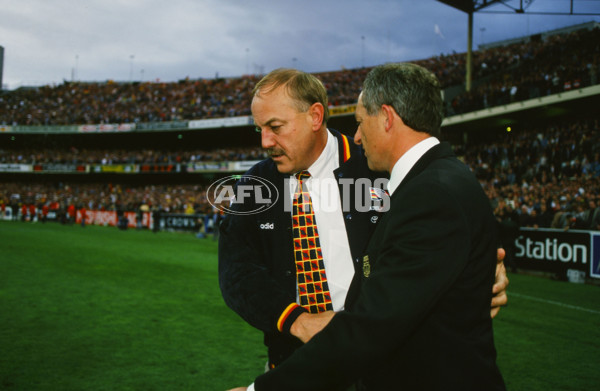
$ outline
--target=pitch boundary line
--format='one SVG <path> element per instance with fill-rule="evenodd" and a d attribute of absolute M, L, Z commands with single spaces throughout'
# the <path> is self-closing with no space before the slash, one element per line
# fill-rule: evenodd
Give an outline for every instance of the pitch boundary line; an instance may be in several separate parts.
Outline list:
<path fill-rule="evenodd" d="M 577 310 L 591 313 L 596 314 L 600 314 L 600 311 L 590 309 L 563 303 L 561 302 L 544 299 L 532 296 L 520 294 L 516 293 L 508 292 L 509 297 L 512 296 L 531 300 L 564 307 Z"/>

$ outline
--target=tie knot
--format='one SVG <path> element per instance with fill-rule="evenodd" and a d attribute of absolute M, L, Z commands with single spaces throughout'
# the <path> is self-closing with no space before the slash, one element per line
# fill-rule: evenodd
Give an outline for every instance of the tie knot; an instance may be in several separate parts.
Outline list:
<path fill-rule="evenodd" d="M 310 177 L 312 175 L 306 170 L 304 170 L 296 174 L 297 179 L 301 181 Z"/>

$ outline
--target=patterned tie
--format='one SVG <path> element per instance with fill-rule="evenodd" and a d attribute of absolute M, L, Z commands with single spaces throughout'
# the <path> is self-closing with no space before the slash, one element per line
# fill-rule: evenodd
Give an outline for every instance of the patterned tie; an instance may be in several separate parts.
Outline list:
<path fill-rule="evenodd" d="M 328 310 L 333 310 L 330 293 L 327 281 L 317 227 L 310 196 L 303 181 L 311 176 L 307 170 L 296 174 L 298 185 L 293 201 L 293 224 L 294 246 L 298 292 L 301 305 L 311 313 L 316 313 Z"/>

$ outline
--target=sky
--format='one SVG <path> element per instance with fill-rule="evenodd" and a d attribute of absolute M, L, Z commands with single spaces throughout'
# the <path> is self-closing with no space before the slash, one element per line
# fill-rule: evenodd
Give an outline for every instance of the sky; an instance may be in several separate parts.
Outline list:
<path fill-rule="evenodd" d="M 279 67 L 292 67 L 308 72 L 318 72 L 377 65 L 388 62 L 408 61 L 467 50 L 467 14 L 435 0 L 113 0 L 0 0 L 0 46 L 4 46 L 3 88 L 13 89 L 23 86 L 60 84 L 66 81 L 175 81 L 188 78 L 238 77 L 245 74 L 263 74 Z M 600 22 L 600 16 L 515 14 L 508 6 L 498 4 L 474 15 L 473 46 L 532 34 L 592 21 Z M 569 12 L 571 0 L 524 0 L 527 12 Z M 600 0 L 574 0 L 574 13 L 600 13 Z M 509 1 L 509 5 L 518 6 L 519 0 Z"/>

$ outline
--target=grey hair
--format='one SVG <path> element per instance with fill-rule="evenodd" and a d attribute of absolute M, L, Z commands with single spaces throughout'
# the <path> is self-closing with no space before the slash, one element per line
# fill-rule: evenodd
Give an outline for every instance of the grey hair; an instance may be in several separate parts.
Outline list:
<path fill-rule="evenodd" d="M 407 126 L 416 131 L 423 132 L 436 137 L 440 136 L 440 129 L 443 118 L 443 103 L 440 84 L 435 75 L 423 67 L 410 63 L 393 63 L 375 67 L 368 74 L 363 84 L 362 103 L 370 116 L 379 113 L 383 104 L 393 107 L 396 112 Z"/>

